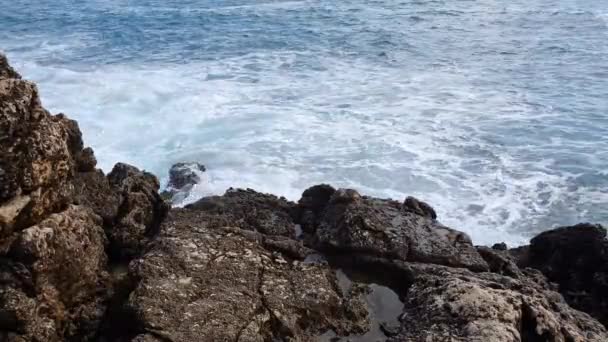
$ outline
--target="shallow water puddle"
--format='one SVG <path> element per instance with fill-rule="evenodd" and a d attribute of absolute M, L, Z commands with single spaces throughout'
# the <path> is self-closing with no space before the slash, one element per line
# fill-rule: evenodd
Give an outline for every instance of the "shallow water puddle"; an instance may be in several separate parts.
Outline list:
<path fill-rule="evenodd" d="M 368 307 L 371 323 L 370 331 L 365 334 L 356 336 L 338 337 L 334 331 L 330 330 L 319 336 L 318 341 L 323 342 L 335 342 L 339 341 L 362 342 L 366 342 L 385 341 L 387 337 L 380 326 L 383 325 L 388 327 L 399 326 L 398 318 L 401 313 L 404 304 L 396 293 L 388 287 L 374 283 L 368 284 L 370 291 L 365 298 Z M 336 272 L 338 284 L 345 295 L 351 288 L 353 282 L 343 270 L 339 269 Z"/>

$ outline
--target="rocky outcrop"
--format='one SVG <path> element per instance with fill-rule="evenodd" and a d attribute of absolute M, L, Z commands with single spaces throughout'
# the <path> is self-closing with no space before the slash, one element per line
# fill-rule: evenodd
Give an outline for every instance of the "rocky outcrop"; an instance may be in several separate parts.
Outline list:
<path fill-rule="evenodd" d="M 143 251 L 143 247 L 158 226 L 168 207 L 158 196 L 158 182 L 155 177 L 128 166 L 118 165 L 110 177 L 105 177 L 102 171 L 95 170 L 96 160 L 92 149 L 84 148 L 78 124 L 61 114 L 53 116 L 41 106 L 36 86 L 24 80 L 9 66 L 4 55 L 0 57 L 0 341 L 76 341 L 93 340 L 115 289 L 110 274 L 109 256 L 115 250 L 121 250 L 118 254 L 132 257 Z"/>
<path fill-rule="evenodd" d="M 559 228 L 544 232 L 532 239 L 524 257 L 520 259 L 520 264 L 525 267 L 534 267 L 547 276 L 549 280 L 558 284 L 560 291 L 571 306 L 588 313 L 600 320 L 604 325 L 608 325 L 608 240 L 606 240 L 606 229 L 599 225 L 587 224 L 580 224 L 575 226 Z"/>
<path fill-rule="evenodd" d="M 154 247 L 141 259 L 131 264 L 131 272 L 140 281 L 126 303 L 126 309 L 132 311 L 138 335 L 177 341 L 273 341 L 277 340 L 314 341 L 316 336 L 330 328 L 343 334 L 361 333 L 368 326 L 367 314 L 357 294 L 343 294 L 339 291 L 334 273 L 327 265 L 309 264 L 273 248 L 263 242 L 270 238 L 254 231 L 236 228 L 234 223 L 209 220 L 205 211 L 177 209 L 171 212 Z"/>
<path fill-rule="evenodd" d="M 426 264 L 410 264 L 403 265 L 406 272 L 413 278 L 413 282 L 407 294 L 403 312 L 400 318 L 401 324 L 400 330 L 389 341 L 524 341 L 604 341 L 608 336 L 604 327 L 588 315 L 573 309 L 546 283 L 543 276 L 531 270 L 523 271 L 524 276 L 518 279 L 493 273 L 474 273 L 464 269 Z"/>
<path fill-rule="evenodd" d="M 169 170 L 169 181 L 166 188 L 162 193 L 161 196 L 173 203 L 178 204 L 185 200 L 190 194 L 194 187 L 201 183 L 203 179 L 202 178 L 206 170 L 204 165 L 196 162 L 191 162 L 189 163 L 179 163 L 173 164 Z"/>
<path fill-rule="evenodd" d="M 327 251 L 338 251 L 342 253 L 356 253 L 406 261 L 426 262 L 458 267 L 465 267 L 478 271 L 488 270 L 488 265 L 475 249 L 467 235 L 442 225 L 433 218 L 434 210 L 425 204 L 425 210 L 420 209 L 420 202 L 410 197 L 404 203 L 361 196 L 355 190 L 343 189 L 335 191 L 327 201 L 322 210 L 319 205 L 327 196 L 327 191 L 316 191 L 310 188 L 305 194 L 304 207 L 299 211 L 304 212 L 308 211 L 306 223 L 307 231 L 313 231 L 311 240 L 315 248 Z M 308 209 L 309 203 L 315 203 L 313 210 Z M 412 203 L 416 203 L 416 210 L 412 210 Z M 314 198 L 314 194 L 318 194 L 319 198 Z"/>
<path fill-rule="evenodd" d="M 187 206 L 188 209 L 202 211 L 211 215 L 217 220 L 217 226 L 221 221 L 226 225 L 230 225 L 247 230 L 253 230 L 268 235 L 278 235 L 288 237 L 294 237 L 296 233 L 295 224 L 292 219 L 292 214 L 295 207 L 295 203 L 289 202 L 285 198 L 267 194 L 262 194 L 249 189 L 245 190 L 239 189 L 230 189 L 222 196 L 213 196 L 207 197 Z"/>
<path fill-rule="evenodd" d="M 606 231 L 598 226 L 584 225 L 547 232 L 533 239 L 530 246 L 511 251 L 499 243 L 493 248 L 474 246 L 466 234 L 442 225 L 431 205 L 409 196 L 402 202 L 363 196 L 351 189 L 337 189 L 325 184 L 306 189 L 298 203 L 252 190 L 229 189 L 224 195 L 207 197 L 185 207 L 171 209 L 161 196 L 156 176 L 119 162 L 107 176 L 97 168 L 93 150 L 84 146 L 77 123 L 61 115 L 51 115 L 40 104 L 36 86 L 22 79 L 0 55 L 0 341 L 92 341 L 183 342 L 206 341 L 512 341 L 608 341 L 606 327 L 580 309 L 605 322 L 606 316 Z M 197 164 L 179 164 L 172 169 L 170 187 L 180 191 L 194 185 L 204 168 Z"/>
<path fill-rule="evenodd" d="M 5 257 L 8 267 L 0 271 L 0 305 L 0 315 L 3 323 L 0 327 L 9 339 L 32 341 L 58 341 L 68 337 L 72 340 L 82 340 L 95 334 L 95 328 L 104 314 L 103 302 L 107 299 L 107 291 L 109 280 L 105 250 L 106 240 L 99 218 L 91 213 L 87 207 L 69 206 L 65 211 L 50 215 L 47 219 L 16 234 L 16 238 Z"/>

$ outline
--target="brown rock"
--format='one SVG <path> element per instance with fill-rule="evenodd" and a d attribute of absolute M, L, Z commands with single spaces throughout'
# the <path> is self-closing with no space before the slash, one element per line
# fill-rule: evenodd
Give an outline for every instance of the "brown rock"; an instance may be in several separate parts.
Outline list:
<path fill-rule="evenodd" d="M 106 242 L 98 217 L 85 207 L 71 206 L 66 210 L 50 216 L 38 224 L 21 231 L 13 242 L 9 252 L 11 267 L 2 269 L 1 278 L 5 280 L 0 288 L 1 317 L 10 319 L 1 319 L 0 330 L 10 331 L 28 341 L 62 341 L 66 339 L 83 339 L 91 336 L 96 332 L 91 329 L 101 318 L 105 309 L 104 303 L 105 299 L 104 294 L 108 286 L 107 261 L 104 249 Z"/>
<path fill-rule="evenodd" d="M 463 233 L 441 225 L 427 215 L 423 215 L 403 210 L 401 204 L 395 201 L 349 195 L 350 191 L 338 191 L 331 198 L 335 198 L 340 193 L 340 199 L 331 199 L 319 217 L 313 220 L 318 223 L 312 243 L 317 248 L 333 253 L 358 253 L 392 259 L 433 263 L 459 267 L 465 267 L 475 270 L 487 270 L 488 266 L 472 245 L 469 237 Z"/>
<path fill-rule="evenodd" d="M 41 106 L 36 85 L 17 78 L 0 78 L 0 152 L 0 225 L 0 238 L 8 236 L 12 231 L 19 230 L 36 223 L 52 213 L 64 210 L 70 202 L 71 182 L 75 167 L 74 154 L 79 153 L 82 148 L 82 142 L 77 124 L 61 115 L 52 116 Z M 5 66 L 2 75 L 15 76 Z M 6 62 L 4 58 L 0 58 L 0 69 Z"/>
<path fill-rule="evenodd" d="M 6 56 L 0 53 L 0 79 L 5 78 L 13 78 L 20 79 L 21 77 L 8 63 Z"/>
<path fill-rule="evenodd" d="M 284 198 L 279 198 L 273 195 L 259 193 L 250 189 L 245 190 L 239 189 L 230 189 L 222 196 L 213 196 L 204 198 L 185 207 L 190 209 L 204 212 L 214 216 L 220 220 L 224 220 L 226 226 L 232 226 L 247 230 L 254 230 L 267 235 L 279 235 L 287 237 L 295 237 L 295 223 L 293 222 L 292 215 L 295 205 Z"/>
<path fill-rule="evenodd" d="M 533 275 L 528 275 L 520 280 L 491 273 L 473 273 L 467 270 L 434 265 L 406 264 L 403 266 L 414 280 L 408 292 L 403 313 L 401 317 L 402 329 L 398 336 L 389 339 L 389 341 L 506 341 L 518 342 L 523 341 L 575 341 L 579 342 L 604 341 L 608 340 L 608 334 L 603 326 L 586 314 L 570 308 L 559 294 L 551 290 L 550 286 L 540 278 Z"/>
<path fill-rule="evenodd" d="M 366 322 L 352 322 L 347 319 L 355 309 L 350 301 L 339 292 L 334 273 L 327 266 L 303 263 L 267 249 L 260 242 L 257 233 L 236 228 L 211 227 L 204 211 L 174 209 L 162 229 L 162 236 L 156 241 L 154 246 L 143 258 L 131 264 L 131 271 L 140 281 L 135 290 L 129 297 L 128 307 L 135 315 L 141 334 L 160 336 L 162 340 L 186 341 L 267 341 L 274 340 L 315 341 L 316 336 L 329 329 L 345 334 L 362 331 L 367 328 Z"/>
<path fill-rule="evenodd" d="M 158 179 L 153 175 L 126 164 L 117 163 L 107 177 L 110 185 L 120 198 L 118 212 L 113 225 L 107 229 L 107 234 L 110 240 L 110 252 L 112 257 L 119 258 L 131 258 L 139 254 L 145 246 L 159 231 L 160 224 L 171 207 L 158 195 L 159 185 Z"/>

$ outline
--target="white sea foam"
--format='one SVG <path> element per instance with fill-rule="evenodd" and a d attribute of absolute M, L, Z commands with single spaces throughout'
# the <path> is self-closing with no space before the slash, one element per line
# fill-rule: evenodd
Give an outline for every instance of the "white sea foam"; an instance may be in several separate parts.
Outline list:
<path fill-rule="evenodd" d="M 195 187 L 183 204 L 205 195 L 222 193 L 229 187 L 248 187 L 297 200 L 304 188 L 322 182 L 359 189 L 364 194 L 401 199 L 410 194 L 433 204 L 443 223 L 468 232 L 476 243 L 487 244 L 502 241 L 518 245 L 543 228 L 608 215 L 607 211 L 597 212 L 608 200 L 604 187 L 608 162 L 608 120 L 596 109 L 603 104 L 594 100 L 608 94 L 599 73 L 606 70 L 599 52 L 554 41 L 554 34 L 538 32 L 547 22 L 517 21 L 524 17 L 577 18 L 592 12 L 567 9 L 555 15 L 515 4 L 488 2 L 474 6 L 455 4 L 456 10 L 438 12 L 431 3 L 421 11 L 413 3 L 404 17 L 386 15 L 391 11 L 381 6 L 357 6 L 347 2 L 337 7 L 301 2 L 270 2 L 259 5 L 232 5 L 197 8 L 141 6 L 124 8 L 111 1 L 101 8 L 117 15 L 129 10 L 144 18 L 157 12 L 199 16 L 196 11 L 246 16 L 245 26 L 261 17 L 263 25 L 279 22 L 288 10 L 297 20 L 304 20 L 303 28 L 282 36 L 280 25 L 269 43 L 313 40 L 309 49 L 291 46 L 274 49 L 255 46 L 246 53 L 233 53 L 230 44 L 242 34 L 239 26 L 225 41 L 211 41 L 223 54 L 190 59 L 179 55 L 187 48 L 179 44 L 174 50 L 161 50 L 149 60 L 112 55 L 109 61 L 90 64 L 72 62 L 101 42 L 86 33 L 76 33 L 67 39 L 34 35 L 22 40 L 7 40 L 3 46 L 22 75 L 38 83 L 45 106 L 56 112 L 64 112 L 79 121 L 86 143 L 94 147 L 101 167 L 108 172 L 116 161 L 132 163 L 164 177 L 173 162 L 196 161 L 208 166 L 207 179 Z M 581 69 L 565 57 L 574 51 L 596 65 Z M 327 14 L 342 10 L 352 14 L 341 18 L 345 26 L 320 26 L 337 22 Z M 415 14 L 422 18 L 410 27 L 423 29 L 403 33 L 404 20 Z M 305 25 L 310 6 L 317 25 Z M 505 17 L 515 23 L 506 34 L 503 28 Z M 354 24 L 365 26 L 349 41 Z M 251 45 L 263 35 L 237 42 Z M 553 59 L 545 60 L 542 51 L 549 51 Z M 457 49 L 469 49 L 463 59 Z M 552 99 L 565 97 L 567 105 Z M 575 41 L 563 31 L 565 41 Z M 112 53 L 112 46 L 99 50 Z M 455 20 L 465 15 L 470 21 Z M 469 33 L 482 29 L 483 35 Z M 138 49 L 123 51 L 136 54 Z"/>

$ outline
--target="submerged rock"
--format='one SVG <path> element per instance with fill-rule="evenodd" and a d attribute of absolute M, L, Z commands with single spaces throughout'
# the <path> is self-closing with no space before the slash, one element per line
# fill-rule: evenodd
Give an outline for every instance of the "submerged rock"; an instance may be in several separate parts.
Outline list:
<path fill-rule="evenodd" d="M 201 183 L 203 174 L 206 170 L 205 166 L 197 162 L 182 163 L 184 162 L 172 165 L 169 171 L 169 180 L 166 188 L 161 195 L 165 199 L 169 200 L 174 204 L 178 204 L 180 203 L 189 196 L 192 190 L 196 185 Z"/>

